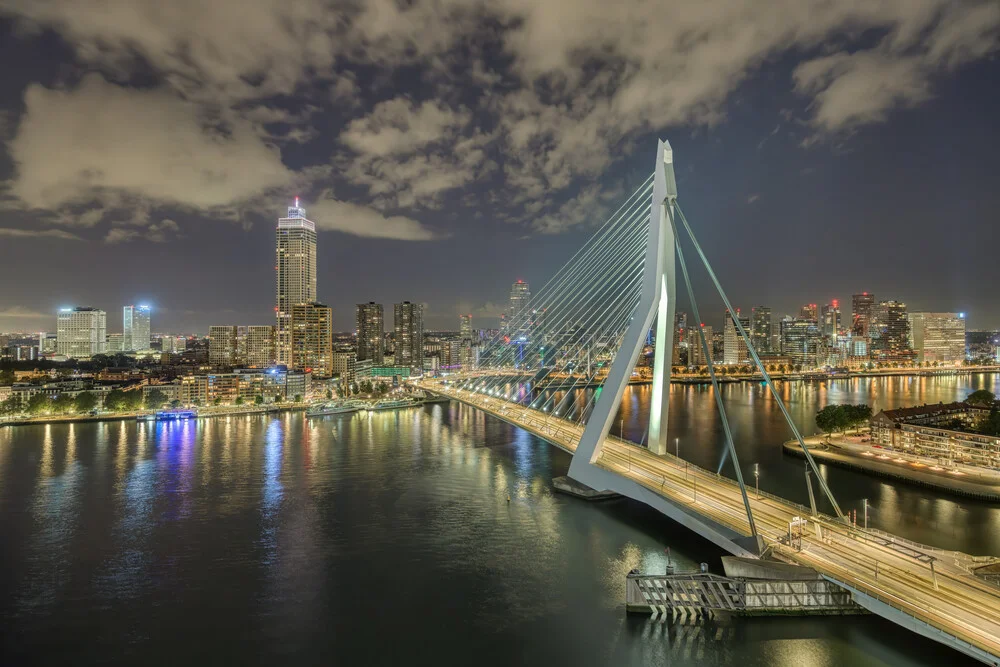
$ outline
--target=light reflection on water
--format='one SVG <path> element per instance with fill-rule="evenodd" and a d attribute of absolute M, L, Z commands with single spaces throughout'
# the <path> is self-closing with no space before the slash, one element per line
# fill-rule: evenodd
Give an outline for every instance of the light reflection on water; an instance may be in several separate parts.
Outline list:
<path fill-rule="evenodd" d="M 568 469 L 569 456 L 531 436 L 465 406 L 437 404 L 414 410 L 306 420 L 300 415 L 256 416 L 155 424 L 125 422 L 0 429 L 0 602 L 2 663 L 59 662 L 68 654 L 80 665 L 101 661 L 173 665 L 191 658 L 246 664 L 300 663 L 399 664 L 399 656 L 389 646 L 406 646 L 406 661 L 415 664 L 520 664 L 826 664 L 925 665 L 962 661 L 954 654 L 874 619 L 722 620 L 704 624 L 663 625 L 623 614 L 624 576 L 629 570 L 664 571 L 669 546 L 674 565 L 691 570 L 704 560 L 718 571 L 718 550 L 649 509 L 624 500 L 590 505 L 552 492 L 550 480 Z M 691 410 L 672 421 L 683 430 L 682 455 L 712 457 L 711 391 L 690 387 L 671 392 L 671 401 Z M 876 480 L 879 517 L 923 501 L 935 507 L 942 501 Z M 749 387 L 757 417 L 738 422 L 742 432 L 769 438 L 768 397 Z M 623 414 L 627 433 L 642 432 L 645 388 L 635 387 Z M 957 506 L 936 510 L 942 520 L 975 522 L 979 511 L 996 523 L 994 510 L 965 510 Z M 784 464 L 780 456 L 766 467 L 774 477 Z M 804 400 L 817 392 L 791 389 Z M 738 403 L 739 388 L 726 386 Z"/>

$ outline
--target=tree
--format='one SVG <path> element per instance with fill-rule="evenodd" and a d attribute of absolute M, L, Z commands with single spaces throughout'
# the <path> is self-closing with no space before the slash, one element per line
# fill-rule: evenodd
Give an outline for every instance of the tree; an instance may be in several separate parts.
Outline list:
<path fill-rule="evenodd" d="M 175 409 L 181 406 L 181 402 L 179 399 L 175 399 L 170 402 L 170 407 Z"/>
<path fill-rule="evenodd" d="M 218 406 L 222 404 L 222 398 L 221 396 L 217 396 L 213 401 L 213 405 Z"/>
<path fill-rule="evenodd" d="M 15 381 L 15 375 L 13 369 L 6 368 L 4 369 L 0 369 L 0 385 L 12 385 Z"/>
<path fill-rule="evenodd" d="M 293 402 L 297 403 L 302 401 L 302 395 L 300 394 L 295 394 L 293 400 Z"/>
<path fill-rule="evenodd" d="M 75 405 L 75 398 L 67 394 L 57 394 L 55 398 L 52 401 L 51 409 L 56 414 L 65 414 L 71 412 Z"/>
<path fill-rule="evenodd" d="M 984 407 L 992 406 L 996 399 L 995 395 L 989 391 L 984 389 L 980 389 L 969 394 L 966 399 L 966 403 L 973 405 Z"/>
<path fill-rule="evenodd" d="M 52 407 L 52 401 L 44 394 L 39 393 L 32 396 L 29 400 L 26 407 L 26 412 L 33 415 L 43 414 L 49 412 Z"/>
<path fill-rule="evenodd" d="M 333 397 L 333 392 L 331 389 L 327 389 L 326 394 L 326 399 L 330 401 Z"/>
<path fill-rule="evenodd" d="M 74 407 L 76 412 L 81 413 L 87 413 L 95 409 L 98 403 L 98 398 L 93 392 L 85 391 L 78 394 L 75 399 L 75 403 Z"/>
<path fill-rule="evenodd" d="M 263 404 L 264 402 L 264 397 L 259 394 L 254 397 L 254 404 L 259 406 Z"/>
<path fill-rule="evenodd" d="M 105 398 L 104 405 L 105 409 L 112 411 L 121 411 L 125 409 L 127 399 L 125 395 L 125 392 L 120 389 L 111 389 Z"/>
<path fill-rule="evenodd" d="M 156 389 L 151 389 L 146 395 L 144 401 L 145 407 L 148 409 L 155 409 L 160 407 L 167 403 L 168 399 L 167 395 L 162 390 Z"/>
<path fill-rule="evenodd" d="M 12 415 L 21 412 L 21 406 L 20 397 L 16 395 L 12 395 L 4 401 L 0 403 L 0 415 Z"/>

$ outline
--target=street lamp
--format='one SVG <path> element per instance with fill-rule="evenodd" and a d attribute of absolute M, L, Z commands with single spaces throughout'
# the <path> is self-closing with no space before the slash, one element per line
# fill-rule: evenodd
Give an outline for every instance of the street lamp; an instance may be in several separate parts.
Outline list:
<path fill-rule="evenodd" d="M 754 467 L 754 472 L 756 491 L 756 498 L 758 499 L 760 498 L 759 491 L 759 464 L 755 462 Z"/>
<path fill-rule="evenodd" d="M 679 437 L 675 437 L 675 457 L 679 458 Z"/>

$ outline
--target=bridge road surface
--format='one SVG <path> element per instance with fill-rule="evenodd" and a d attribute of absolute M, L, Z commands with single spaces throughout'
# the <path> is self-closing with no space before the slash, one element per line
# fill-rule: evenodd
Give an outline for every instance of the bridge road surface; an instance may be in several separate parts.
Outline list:
<path fill-rule="evenodd" d="M 939 550 L 880 532 L 857 530 L 831 516 L 812 516 L 810 509 L 765 493 L 759 498 L 748 488 L 752 513 L 767 551 L 787 561 L 812 567 L 827 578 L 861 593 L 950 636 L 949 645 L 994 665 L 1000 662 L 1000 590 L 974 576 L 969 569 L 974 557 L 958 552 Z M 668 455 L 658 456 L 643 447 L 609 436 L 594 464 L 632 480 L 676 504 L 695 511 L 747 537 L 749 528 L 737 483 Z M 580 424 L 518 404 L 449 386 L 439 381 L 424 381 L 420 386 L 485 411 L 537 435 L 573 454 L 584 430 Z M 799 517 L 807 520 L 807 525 L 793 545 L 788 538 L 790 522 Z M 980 651 L 965 650 L 963 643 Z"/>

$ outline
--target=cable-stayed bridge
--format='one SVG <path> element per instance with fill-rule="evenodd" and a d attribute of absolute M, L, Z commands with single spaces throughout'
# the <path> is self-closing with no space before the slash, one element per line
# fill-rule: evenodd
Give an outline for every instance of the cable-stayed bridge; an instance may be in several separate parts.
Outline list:
<path fill-rule="evenodd" d="M 870 611 L 985 662 L 1000 666 L 1000 588 L 973 575 L 976 557 L 917 544 L 889 534 L 853 527 L 843 514 L 738 317 L 731 320 L 806 457 L 810 507 L 746 488 L 712 359 L 711 342 L 697 325 L 693 342 L 708 369 L 725 438 L 718 472 L 696 467 L 668 453 L 666 445 L 669 388 L 678 271 L 696 324 L 702 321 L 687 262 L 704 269 L 728 313 L 736 313 L 679 204 L 669 143 L 659 142 L 654 172 L 615 212 L 594 235 L 519 312 L 514 314 L 497 336 L 482 347 L 475 367 L 443 378 L 424 380 L 421 386 L 484 411 L 524 429 L 573 454 L 569 476 L 595 490 L 610 490 L 647 504 L 733 554 L 748 557 L 777 559 L 807 566 L 851 592 L 856 602 Z M 637 444 L 612 435 L 613 424 L 641 353 L 652 347 L 652 398 L 647 430 Z M 811 480 L 816 479 L 829 514 L 818 511 Z M 733 468 L 735 480 L 719 474 L 727 462 Z"/>

